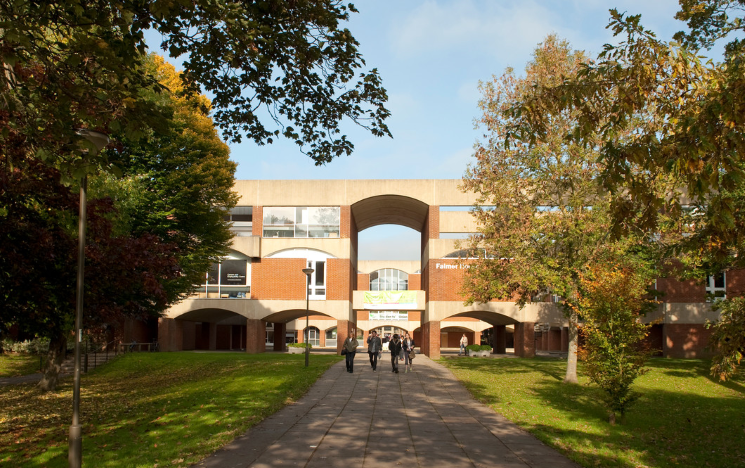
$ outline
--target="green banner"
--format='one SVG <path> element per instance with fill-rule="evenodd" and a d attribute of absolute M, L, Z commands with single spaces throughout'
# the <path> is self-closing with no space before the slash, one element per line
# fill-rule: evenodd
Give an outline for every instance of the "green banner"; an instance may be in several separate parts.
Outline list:
<path fill-rule="evenodd" d="M 363 302 L 365 309 L 384 310 L 409 309 L 417 309 L 416 296 L 416 291 L 365 291 Z"/>

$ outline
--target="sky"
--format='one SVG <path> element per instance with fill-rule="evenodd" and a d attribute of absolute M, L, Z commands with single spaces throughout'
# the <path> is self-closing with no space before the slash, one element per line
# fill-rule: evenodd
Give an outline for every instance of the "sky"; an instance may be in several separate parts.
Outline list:
<path fill-rule="evenodd" d="M 343 127 L 356 149 L 351 156 L 339 158 L 324 166 L 317 166 L 290 141 L 260 147 L 249 141 L 231 145 L 231 159 L 238 163 L 236 179 L 459 179 L 471 161 L 473 146 L 481 134 L 473 125 L 478 115 L 479 81 L 488 81 L 511 67 L 520 75 L 538 43 L 552 32 L 569 41 L 574 49 L 583 50 L 593 58 L 605 44 L 618 42 L 606 28 L 610 7 L 629 14 L 642 14 L 642 25 L 656 32 L 659 38 L 668 40 L 686 25 L 673 17 L 679 8 L 676 0 L 360 0 L 353 2 L 360 12 L 353 15 L 347 26 L 357 40 L 368 70 L 377 67 L 389 96 L 387 108 L 393 113 L 387 122 L 393 137 L 377 138 L 352 125 Z M 360 259 L 415 260 L 419 258 L 419 234 L 406 228 L 380 226 L 360 232 Z"/>

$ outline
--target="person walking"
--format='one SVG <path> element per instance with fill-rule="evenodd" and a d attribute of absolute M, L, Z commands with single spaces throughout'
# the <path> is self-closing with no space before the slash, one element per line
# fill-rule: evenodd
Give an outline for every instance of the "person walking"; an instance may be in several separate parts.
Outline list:
<path fill-rule="evenodd" d="M 402 343 L 400 339 L 398 334 L 394 334 L 392 339 L 389 343 L 389 349 L 391 353 L 392 372 L 399 373 L 398 366 L 399 355 L 402 349 Z"/>
<path fill-rule="evenodd" d="M 460 340 L 460 348 L 459 357 L 463 352 L 463 355 L 466 355 L 466 348 L 468 345 L 468 337 L 467 339 L 465 332 Z"/>
<path fill-rule="evenodd" d="M 348 336 L 343 344 L 343 348 L 346 352 L 346 364 L 347 372 L 353 373 L 354 359 L 356 354 L 356 350 L 359 345 L 359 343 L 355 336 Z"/>
<path fill-rule="evenodd" d="M 377 335 L 377 331 L 372 331 L 370 335 L 367 340 L 368 347 L 368 351 L 370 362 L 373 372 L 376 371 L 378 355 L 382 349 L 382 344 L 381 340 Z"/>
<path fill-rule="evenodd" d="M 410 372 L 411 370 L 414 352 L 415 344 L 413 339 L 407 331 L 403 340 L 402 341 L 402 346 L 404 354 L 406 373 Z"/>

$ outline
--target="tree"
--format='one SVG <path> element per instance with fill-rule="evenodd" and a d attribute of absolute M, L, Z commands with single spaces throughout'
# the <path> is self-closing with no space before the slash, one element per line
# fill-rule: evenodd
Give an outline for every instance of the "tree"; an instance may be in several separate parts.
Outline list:
<path fill-rule="evenodd" d="M 721 301 L 717 301 L 712 308 L 721 312 L 719 320 L 713 323 L 707 323 L 707 328 L 712 328 L 712 333 L 708 347 L 716 353 L 712 361 L 711 374 L 723 381 L 734 376 L 740 364 L 745 353 L 745 297 L 736 297 Z"/>
<path fill-rule="evenodd" d="M 535 86 L 549 86 L 574 73 L 585 59 L 583 53 L 572 51 L 568 43 L 549 35 L 536 49 L 523 78 L 517 78 L 509 68 L 504 75 L 481 87 L 483 98 L 480 103 L 483 114 L 478 124 L 486 129 L 485 140 L 476 145 L 476 165 L 470 166 L 463 179 L 463 188 L 478 194 L 474 215 L 479 226 L 479 234 L 471 239 L 471 249 L 485 249 L 490 254 L 475 261 L 467 271 L 464 291 L 471 302 L 487 302 L 494 298 L 514 300 L 522 307 L 535 296 L 551 293 L 563 297 L 561 305 L 570 321 L 570 349 L 565 382 L 576 382 L 577 316 L 571 304 L 577 300 L 580 279 L 579 273 L 605 241 L 609 226 L 606 216 L 607 204 L 596 180 L 599 173 L 596 151 L 579 144 L 566 144 L 562 136 L 575 123 L 572 113 L 562 114 L 551 121 L 551 126 L 532 147 L 506 137 L 513 120 L 506 112 Z"/>
<path fill-rule="evenodd" d="M 617 413 L 624 420 L 627 410 L 640 395 L 630 389 L 636 378 L 645 373 L 644 364 L 650 353 L 644 342 L 651 324 L 643 322 L 643 317 L 658 304 L 652 298 L 649 285 L 655 279 L 655 271 L 640 253 L 620 244 L 611 245 L 589 264 L 580 275 L 580 289 L 577 301 L 572 304 L 583 323 L 581 332 L 585 339 L 580 353 L 590 380 L 602 389 L 604 397 L 604 402 L 609 412 L 609 422 L 615 425 Z"/>
<path fill-rule="evenodd" d="M 507 139 L 521 142 L 529 147 L 536 144 L 551 127 L 553 119 L 568 112 L 575 113 L 576 121 L 566 134 L 567 143 L 598 146 L 602 185 L 611 195 L 612 230 L 617 236 L 633 230 L 645 230 L 650 237 L 659 237 L 667 256 L 681 260 L 684 275 L 705 275 L 744 265 L 743 214 L 744 201 L 742 183 L 745 172 L 745 124 L 741 110 L 745 104 L 744 42 L 735 36 L 744 29 L 742 0 L 680 0 L 681 9 L 675 17 L 686 22 L 689 29 L 675 34 L 676 42 L 665 43 L 642 26 L 640 16 L 626 16 L 612 9 L 609 27 L 623 40 L 617 45 L 607 45 L 594 63 L 589 62 L 561 82 L 537 86 L 515 103 L 508 113 L 512 117 Z M 727 40 L 721 61 L 702 62 L 698 49 Z M 669 190 L 659 190 L 657 185 L 662 178 L 669 181 Z M 721 376 L 721 370 L 715 366 L 711 372 Z"/>
<path fill-rule="evenodd" d="M 116 327 L 125 319 L 144 320 L 157 317 L 169 306 L 194 290 L 196 284 L 201 283 L 210 264 L 227 251 L 231 236 L 225 216 L 237 199 L 232 189 L 235 164 L 229 160 L 228 147 L 221 142 L 209 117 L 209 103 L 203 96 L 179 95 L 178 74 L 159 57 L 151 57 L 141 72 L 152 76 L 170 90 L 141 96 L 154 101 L 168 119 L 161 123 L 163 130 L 133 141 L 121 134 L 116 148 L 108 149 L 111 158 L 123 171 L 122 178 L 106 173 L 91 177 L 86 255 L 85 328 Z M 71 189 L 63 184 L 61 172 L 26 154 L 23 143 L 11 147 L 14 153 L 4 154 L 0 166 L 3 182 L 0 186 L 0 256 L 0 334 L 5 333 L 10 325 L 17 324 L 25 332 L 51 338 L 50 350 L 41 389 L 55 389 L 68 334 L 73 325 L 75 296 L 77 197 Z M 9 137 L 23 142 L 24 135 L 10 130 Z"/>
<path fill-rule="evenodd" d="M 161 129 L 162 114 L 151 100 L 141 99 L 143 93 L 164 91 L 154 78 L 139 73 L 147 52 L 143 32 L 151 28 L 163 35 L 162 48 L 175 58 L 187 54 L 183 76 L 186 92 L 205 91 L 214 94 L 214 118 L 227 138 L 238 142 L 244 133 L 258 144 L 270 143 L 280 135 L 296 142 L 318 165 L 352 152 L 353 146 L 342 133 L 341 123 L 346 120 L 367 128 L 376 136 L 391 135 L 384 122 L 390 113 L 383 107 L 387 97 L 376 69 L 357 75 L 364 63 L 353 35 L 340 25 L 357 9 L 339 0 L 318 0 L 247 2 L 177 2 L 88 0 L 35 2 L 1 0 L 0 7 L 0 101 L 10 114 L 9 129 L 23 134 L 27 151 L 61 170 L 63 176 L 75 179 L 101 165 L 107 168 L 104 154 L 92 162 L 84 155 L 83 140 L 74 133 L 76 128 L 90 128 L 110 134 L 122 131 L 131 138 L 141 137 L 149 128 Z M 9 143 L 7 131 L 0 134 L 2 147 Z"/>

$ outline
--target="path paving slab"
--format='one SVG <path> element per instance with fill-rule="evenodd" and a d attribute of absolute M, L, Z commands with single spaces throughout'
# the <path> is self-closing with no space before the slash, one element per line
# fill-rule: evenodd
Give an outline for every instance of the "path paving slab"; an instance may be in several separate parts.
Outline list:
<path fill-rule="evenodd" d="M 378 372 L 372 372 L 366 353 L 358 353 L 353 374 L 346 373 L 344 361 L 334 365 L 323 375 L 303 398 L 279 411 L 209 457 L 196 464 L 193 468 L 273 468 L 277 467 L 334 468 L 397 466 L 424 468 L 440 467 L 457 468 L 581 468 L 577 465 L 473 398 L 448 369 L 422 355 L 417 357 L 413 373 L 391 373 L 387 359 L 379 363 Z"/>

